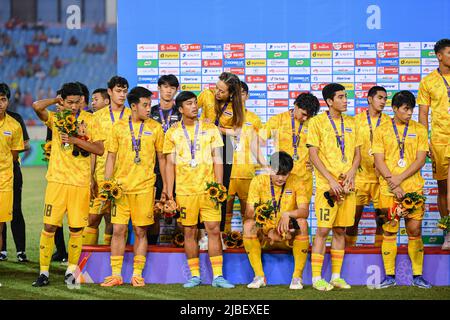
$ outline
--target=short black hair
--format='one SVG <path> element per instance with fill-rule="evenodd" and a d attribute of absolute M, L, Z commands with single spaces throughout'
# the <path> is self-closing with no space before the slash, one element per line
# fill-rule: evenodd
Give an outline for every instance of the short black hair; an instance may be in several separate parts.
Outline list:
<path fill-rule="evenodd" d="M 140 100 L 140 98 L 151 98 L 152 94 L 153 93 L 149 90 L 143 87 L 138 86 L 133 88 L 132 88 L 130 92 L 128 93 L 127 98 L 128 103 L 131 108 L 132 103 L 137 104 L 138 104 Z"/>
<path fill-rule="evenodd" d="M 403 90 L 403 91 L 398 92 L 393 96 L 392 101 L 392 108 L 396 107 L 398 108 L 405 104 L 406 104 L 408 108 L 412 109 L 416 106 L 416 101 L 415 97 L 411 92 L 407 90 Z"/>
<path fill-rule="evenodd" d="M 329 99 L 333 100 L 336 92 L 339 91 L 345 90 L 345 88 L 343 85 L 336 83 L 331 83 L 327 85 L 322 89 L 322 95 L 328 107 L 327 99 Z"/>
<path fill-rule="evenodd" d="M 78 83 L 72 82 L 71 83 L 67 83 L 63 84 L 63 85 L 59 91 L 60 94 L 63 99 L 65 99 L 69 96 L 83 96 L 83 92 L 82 89 Z"/>
<path fill-rule="evenodd" d="M 197 97 L 194 92 L 188 91 L 181 91 L 177 96 L 175 100 L 175 105 L 176 103 L 177 108 L 181 108 L 183 102 L 188 100 L 192 98 L 197 98 Z"/>
<path fill-rule="evenodd" d="M 310 93 L 302 93 L 297 96 L 293 104 L 300 108 L 307 111 L 308 117 L 312 117 L 316 115 L 319 112 L 320 108 L 320 103 L 317 97 Z"/>
<path fill-rule="evenodd" d="M 9 86 L 5 83 L 0 83 L 0 95 L 2 95 L 6 96 L 9 101 L 11 94 Z"/>
<path fill-rule="evenodd" d="M 270 160 L 270 164 L 273 171 L 278 175 L 285 175 L 289 174 L 292 170 L 294 165 L 293 160 L 293 158 L 287 153 L 283 151 L 279 151 L 281 152 L 276 152 L 271 155 Z"/>
<path fill-rule="evenodd" d="M 128 82 L 125 78 L 118 76 L 113 76 L 108 82 L 107 84 L 108 88 L 112 90 L 112 89 L 116 86 L 124 88 L 129 88 L 129 86 Z"/>
<path fill-rule="evenodd" d="M 246 92 L 248 95 L 249 91 L 249 88 L 247 84 L 243 81 L 241 79 L 240 83 L 241 81 L 241 86 L 244 92 Z"/>
<path fill-rule="evenodd" d="M 88 87 L 84 84 L 80 82 L 77 81 L 76 83 L 79 85 L 82 91 L 83 95 L 85 99 L 86 104 L 89 104 L 89 91 Z"/>
<path fill-rule="evenodd" d="M 100 93 L 103 99 L 107 99 L 110 100 L 110 97 L 106 88 L 98 88 L 94 90 L 92 94 Z"/>
<path fill-rule="evenodd" d="M 176 76 L 172 74 L 167 74 L 169 75 L 164 75 L 159 78 L 158 81 L 158 86 L 165 85 L 163 84 L 168 84 L 169 86 L 178 88 L 179 86 L 179 82 Z"/>
<path fill-rule="evenodd" d="M 435 54 L 436 54 L 442 50 L 447 47 L 450 47 L 450 39 L 442 39 L 438 41 L 437 41 L 434 47 Z"/>
<path fill-rule="evenodd" d="M 386 89 L 384 87 L 380 86 L 374 86 L 370 88 L 368 92 L 368 97 L 372 97 L 372 98 L 376 95 L 378 91 L 382 91 L 386 93 L 387 93 Z"/>

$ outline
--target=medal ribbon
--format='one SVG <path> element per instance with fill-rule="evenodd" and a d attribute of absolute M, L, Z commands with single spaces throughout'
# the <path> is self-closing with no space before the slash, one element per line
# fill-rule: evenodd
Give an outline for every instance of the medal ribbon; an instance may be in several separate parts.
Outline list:
<path fill-rule="evenodd" d="M 369 110 L 366 110 L 367 119 L 370 130 L 370 136 L 371 146 L 373 142 L 373 132 L 371 120 L 369 112 Z M 376 128 L 380 125 L 381 119 L 382 114 L 380 112 L 380 115 L 377 121 Z"/>
<path fill-rule="evenodd" d="M 404 159 L 405 141 L 408 130 L 409 125 L 409 121 L 406 125 L 404 130 L 403 135 L 402 141 L 400 141 L 400 137 L 399 136 L 397 127 L 394 119 L 391 119 L 398 144 L 400 152 L 400 159 L 402 160 Z"/>
<path fill-rule="evenodd" d="M 143 131 L 144 125 L 144 121 L 141 121 L 140 128 L 139 132 L 138 139 L 135 138 L 134 129 L 133 130 L 132 119 L 130 115 L 129 120 L 129 126 L 132 139 L 133 150 L 134 150 L 136 154 L 136 158 L 139 158 L 139 154 L 141 142 L 141 139 Z"/>
<path fill-rule="evenodd" d="M 160 107 L 158 108 L 160 116 L 162 123 L 164 134 L 168 130 L 170 122 L 170 119 L 173 112 L 173 108 L 171 109 L 170 110 L 168 114 L 167 119 L 165 118 L 164 117 L 162 109 Z"/>
<path fill-rule="evenodd" d="M 343 160 L 345 157 L 345 138 L 344 121 L 342 115 L 340 116 L 341 120 L 341 136 L 339 136 L 336 125 L 335 125 L 334 121 L 331 116 L 329 111 L 326 111 L 328 118 L 335 132 L 336 138 L 340 146 L 342 157 Z"/>
<path fill-rule="evenodd" d="M 228 101 L 223 107 L 221 111 L 221 114 L 223 114 L 223 112 L 227 109 L 228 105 Z M 219 117 L 217 117 L 215 121 L 215 125 L 218 126 L 219 124 Z"/>
<path fill-rule="evenodd" d="M 294 151 L 294 156 L 295 158 L 298 154 L 298 147 L 300 140 L 300 136 L 303 124 L 304 123 L 301 123 L 298 130 L 297 134 L 296 136 L 295 129 L 295 125 L 294 112 L 292 109 L 291 115 L 291 119 L 292 137 L 292 143 Z"/>
<path fill-rule="evenodd" d="M 277 203 L 275 197 L 275 193 L 274 186 L 272 182 L 272 180 L 269 176 L 270 181 L 271 193 L 272 198 L 272 202 L 275 212 L 275 216 L 280 211 L 281 205 L 281 201 L 284 193 L 285 185 L 284 183 Z"/>
<path fill-rule="evenodd" d="M 115 120 L 114 113 L 113 113 L 111 105 L 109 107 L 110 117 L 113 124 L 115 123 Z M 119 119 L 120 120 L 122 119 L 124 112 L 125 108 L 124 106 L 120 114 Z"/>
<path fill-rule="evenodd" d="M 192 141 L 189 136 L 189 134 L 184 123 L 184 121 L 181 121 L 181 125 L 183 129 L 186 139 L 190 148 L 191 158 L 191 160 L 195 160 L 195 147 L 197 142 L 199 127 L 199 121 L 196 121 L 195 129 L 194 140 Z"/>
<path fill-rule="evenodd" d="M 437 68 L 438 73 L 440 74 L 443 80 L 446 87 L 449 100 L 450 103 L 450 86 L 445 78 L 441 72 L 439 68 Z"/>

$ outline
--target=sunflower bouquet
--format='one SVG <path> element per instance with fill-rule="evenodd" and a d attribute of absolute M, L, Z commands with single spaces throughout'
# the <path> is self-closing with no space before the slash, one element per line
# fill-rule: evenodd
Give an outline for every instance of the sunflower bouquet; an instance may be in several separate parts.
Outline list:
<path fill-rule="evenodd" d="M 237 231 L 231 231 L 223 234 L 223 239 L 225 244 L 227 248 L 242 248 L 243 246 L 243 238 L 241 233 Z"/>
<path fill-rule="evenodd" d="M 443 216 L 438 222 L 438 228 L 439 228 L 445 231 L 450 231 L 450 216 Z"/>
<path fill-rule="evenodd" d="M 42 160 L 46 162 L 48 162 L 50 160 L 51 152 L 51 141 L 52 140 L 48 141 L 44 144 L 41 144 L 41 147 L 43 151 L 43 154 L 44 158 Z"/>
<path fill-rule="evenodd" d="M 261 202 L 254 204 L 256 225 L 258 228 L 262 228 L 264 230 L 268 230 L 276 227 L 276 220 L 275 211 L 272 202 L 269 200 L 265 202 Z"/>
<path fill-rule="evenodd" d="M 172 243 L 177 247 L 184 247 L 184 235 L 183 231 L 179 230 L 177 230 L 173 233 L 172 238 Z"/>
<path fill-rule="evenodd" d="M 208 194 L 209 198 L 215 202 L 217 207 L 222 203 L 226 201 L 228 197 L 227 192 L 227 188 L 221 184 L 220 184 L 216 182 L 207 182 L 207 185 L 206 190 Z"/>
<path fill-rule="evenodd" d="M 329 189 L 331 190 L 324 192 L 324 196 L 326 199 L 330 207 L 334 207 L 335 202 L 336 203 L 340 204 L 344 199 L 346 195 L 352 192 L 354 192 L 354 188 L 347 184 L 344 184 L 345 178 L 346 178 L 344 174 L 340 174 L 337 181 L 343 188 L 344 192 L 340 194 L 336 195 L 333 190 Z"/>
<path fill-rule="evenodd" d="M 104 203 L 108 201 L 114 202 L 115 200 L 120 199 L 123 193 L 123 191 L 121 187 L 117 182 L 111 180 L 107 180 L 99 184 L 99 193 L 97 198 Z"/>
<path fill-rule="evenodd" d="M 75 116 L 74 116 L 70 110 L 64 110 L 56 113 L 56 118 L 55 125 L 59 132 L 66 134 L 70 136 L 78 136 L 78 122 Z M 64 148 L 68 149 L 69 148 L 69 144 L 65 143 L 67 144 L 64 144 Z"/>
<path fill-rule="evenodd" d="M 383 227 L 386 231 L 390 232 L 389 228 L 392 229 L 394 233 L 398 226 L 398 222 L 401 217 L 406 217 L 410 214 L 419 209 L 423 207 L 426 200 L 426 197 L 416 192 L 410 192 L 412 193 L 407 193 L 400 199 L 396 200 L 393 207 L 388 210 L 388 214 L 387 218 L 388 220 Z M 388 230 L 385 229 L 388 228 Z"/>

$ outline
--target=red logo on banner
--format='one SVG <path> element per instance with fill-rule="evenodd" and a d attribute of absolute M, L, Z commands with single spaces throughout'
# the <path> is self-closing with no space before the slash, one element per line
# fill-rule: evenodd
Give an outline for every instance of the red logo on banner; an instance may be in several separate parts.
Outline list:
<path fill-rule="evenodd" d="M 424 188 L 424 190 L 423 190 L 425 195 L 438 195 L 438 188 Z"/>
<path fill-rule="evenodd" d="M 180 47 L 182 51 L 197 51 L 201 50 L 201 45 L 199 44 L 181 44 Z"/>
<path fill-rule="evenodd" d="M 430 212 L 437 212 L 439 211 L 438 206 L 437 204 L 425 204 L 425 211 Z"/>
<path fill-rule="evenodd" d="M 408 75 L 401 75 L 400 80 L 402 82 L 420 82 L 420 78 L 421 78 L 420 74 L 412 74 Z"/>
<path fill-rule="evenodd" d="M 366 91 L 355 91 L 355 98 L 360 99 L 368 98 L 367 97 L 368 92 Z"/>
<path fill-rule="evenodd" d="M 333 48 L 333 44 L 331 43 L 312 43 L 311 46 L 311 50 L 332 50 Z"/>
<path fill-rule="evenodd" d="M 379 51 L 377 54 L 378 58 L 397 58 L 399 55 L 398 51 Z"/>
<path fill-rule="evenodd" d="M 375 66 L 376 64 L 376 59 L 356 59 L 355 62 L 356 66 Z"/>
<path fill-rule="evenodd" d="M 160 44 L 159 47 L 159 51 L 179 51 L 180 49 L 180 45 L 178 44 Z"/>
<path fill-rule="evenodd" d="M 246 76 L 246 82 L 253 83 L 257 83 L 266 82 L 267 80 L 267 76 L 265 75 L 261 75 L 259 76 Z"/>
<path fill-rule="evenodd" d="M 376 234 L 376 228 L 362 228 L 364 229 L 360 230 L 359 234 L 364 235 L 372 235 Z"/>
<path fill-rule="evenodd" d="M 224 68 L 225 73 L 226 72 L 228 72 L 238 75 L 244 75 L 245 73 L 245 68 Z"/>
<path fill-rule="evenodd" d="M 267 89 L 270 91 L 285 91 L 289 89 L 289 85 L 288 83 L 280 84 L 276 84 L 272 83 L 267 85 Z"/>
<path fill-rule="evenodd" d="M 152 99 L 158 99 L 159 97 L 159 91 L 154 91 L 152 94 Z"/>
<path fill-rule="evenodd" d="M 311 85 L 311 89 L 315 91 L 319 91 L 323 89 L 327 84 L 321 83 L 312 83 Z"/>
<path fill-rule="evenodd" d="M 333 43 L 333 49 L 336 50 L 353 50 L 354 48 L 354 43 Z"/>
<path fill-rule="evenodd" d="M 399 48 L 399 44 L 396 42 L 382 42 L 377 44 L 377 49 L 382 50 L 398 50 Z"/>
<path fill-rule="evenodd" d="M 355 83 L 355 90 L 361 90 L 366 91 L 370 90 L 371 87 L 376 86 L 376 83 Z"/>
<path fill-rule="evenodd" d="M 245 50 L 245 44 L 237 43 L 239 44 L 224 44 L 224 50 L 231 51 L 236 51 Z"/>
<path fill-rule="evenodd" d="M 227 59 L 241 59 L 245 58 L 245 52 L 224 52 L 224 58 Z"/>
<path fill-rule="evenodd" d="M 205 67 L 221 67 L 222 65 L 222 60 L 203 60 L 202 62 L 202 66 Z"/>
<path fill-rule="evenodd" d="M 378 69 L 378 73 L 381 74 L 398 74 L 399 70 L 399 68 L 397 67 L 379 67 Z"/>
<path fill-rule="evenodd" d="M 285 107 L 289 106 L 289 102 L 288 100 L 280 99 L 276 99 L 274 100 L 268 100 L 271 106 L 280 107 Z"/>
<path fill-rule="evenodd" d="M 367 107 L 355 107 L 355 114 L 358 114 L 366 111 L 367 109 Z"/>
<path fill-rule="evenodd" d="M 361 218 L 362 219 L 374 219 L 375 217 L 375 213 L 373 212 L 363 212 Z"/>
<path fill-rule="evenodd" d="M 289 98 L 292 99 L 296 99 L 297 97 L 298 96 L 303 93 L 309 93 L 309 91 L 293 91 L 289 92 Z"/>

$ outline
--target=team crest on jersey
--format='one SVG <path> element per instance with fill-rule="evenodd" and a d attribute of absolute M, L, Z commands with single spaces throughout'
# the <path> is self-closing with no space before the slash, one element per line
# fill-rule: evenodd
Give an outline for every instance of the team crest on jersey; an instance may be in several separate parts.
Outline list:
<path fill-rule="evenodd" d="M 412 138 L 416 138 L 416 134 L 415 133 L 411 133 L 407 135 L 409 136 L 407 137 Z"/>
<path fill-rule="evenodd" d="M 12 136 L 12 132 L 10 131 L 5 131 L 2 133 L 6 136 Z"/>
<path fill-rule="evenodd" d="M 345 131 L 348 132 L 352 132 L 352 128 L 345 128 Z"/>
<path fill-rule="evenodd" d="M 145 131 L 142 133 L 146 136 L 151 136 L 152 134 L 153 133 L 149 131 Z"/>
<path fill-rule="evenodd" d="M 292 195 L 293 193 L 293 191 L 288 189 L 286 190 L 285 191 L 285 195 Z"/>

